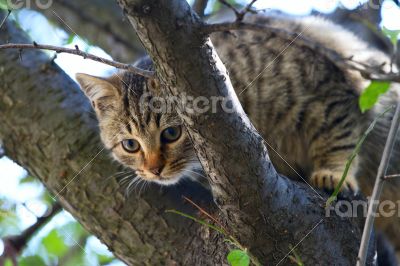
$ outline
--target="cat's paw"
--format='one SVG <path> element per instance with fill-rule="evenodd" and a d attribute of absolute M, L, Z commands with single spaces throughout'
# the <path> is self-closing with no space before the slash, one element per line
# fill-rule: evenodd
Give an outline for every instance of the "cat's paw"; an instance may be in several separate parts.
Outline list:
<path fill-rule="evenodd" d="M 332 191 L 336 188 L 340 181 L 342 177 L 343 172 L 337 172 L 327 169 L 322 169 L 313 172 L 310 181 L 312 186 L 330 191 Z M 348 175 L 345 180 L 341 188 L 341 191 L 349 191 L 355 193 L 359 191 L 358 184 L 354 176 Z"/>

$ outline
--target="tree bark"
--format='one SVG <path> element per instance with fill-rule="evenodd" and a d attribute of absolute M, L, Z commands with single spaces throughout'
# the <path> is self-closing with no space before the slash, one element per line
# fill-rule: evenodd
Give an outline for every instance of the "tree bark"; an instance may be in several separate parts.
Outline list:
<path fill-rule="evenodd" d="M 39 178 L 66 210 L 70 212 L 85 228 L 100 238 L 118 258 L 130 265 L 217 265 L 222 263 L 227 250 L 222 237 L 197 224 L 173 214 L 164 213 L 168 209 L 176 209 L 193 215 L 193 208 L 183 202 L 182 195 L 186 195 L 209 210 L 213 209 L 210 193 L 197 184 L 183 184 L 177 187 L 165 188 L 151 186 L 140 194 L 124 198 L 124 188 L 120 187 L 115 178 L 107 178 L 121 170 L 110 158 L 99 140 L 96 120 L 88 102 L 75 83 L 42 52 L 30 50 L 24 51 L 20 62 L 18 50 L 5 50 L 0 52 L 0 139 L 3 143 L 6 155 L 28 170 L 31 174 Z M 6 23 L 0 31 L 0 43 L 8 41 L 25 43 L 30 40 L 12 23 Z"/>
<path fill-rule="evenodd" d="M 129 23 L 124 17 L 120 9 L 116 3 L 112 1 L 92 0 L 88 1 L 72 0 L 54 0 L 49 9 L 42 9 L 35 5 L 35 1 L 31 1 L 32 8 L 46 16 L 52 22 L 56 24 L 70 34 L 77 34 L 81 37 L 89 41 L 90 44 L 99 46 L 112 56 L 115 60 L 127 63 L 131 63 L 139 57 L 143 55 L 144 51 Z"/>
<path fill-rule="evenodd" d="M 129 0 L 117 0 L 131 22 L 144 46 L 155 64 L 159 79 L 167 86 L 166 96 L 181 98 L 184 94 L 195 97 L 222 97 L 232 104 L 234 113 L 227 113 L 220 105 L 217 112 L 210 110 L 204 114 L 189 113 L 182 104 L 177 109 L 191 137 L 198 156 L 205 171 L 208 175 L 214 199 L 233 236 L 264 264 L 279 264 L 289 248 L 297 243 L 302 243 L 296 248 L 306 264 L 330 265 L 333 261 L 340 265 L 351 265 L 355 263 L 360 235 L 359 227 L 353 221 L 341 219 L 335 216 L 325 217 L 324 199 L 319 198 L 308 188 L 278 175 L 272 166 L 262 139 L 251 124 L 243 111 L 233 89 L 225 68 L 218 57 L 208 37 L 201 34 L 203 23 L 185 1 Z M 307 235 L 313 227 L 315 232 Z"/>

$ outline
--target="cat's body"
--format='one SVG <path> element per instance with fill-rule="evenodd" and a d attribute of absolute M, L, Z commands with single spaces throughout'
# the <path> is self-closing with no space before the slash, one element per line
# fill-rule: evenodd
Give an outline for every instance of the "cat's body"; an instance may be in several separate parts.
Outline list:
<path fill-rule="evenodd" d="M 359 111 L 358 98 L 361 92 L 368 84 L 357 72 L 341 69 L 322 55 L 293 41 L 278 36 L 270 32 L 240 31 L 233 33 L 218 33 L 211 37 L 219 55 L 229 71 L 233 86 L 248 116 L 267 143 L 272 162 L 279 172 L 294 179 L 306 181 L 317 187 L 332 189 L 338 182 L 342 174 L 347 160 L 360 136 L 377 114 L 384 110 L 384 106 L 392 104 L 397 96 L 395 87 L 373 110 L 363 114 Z M 145 179 L 163 184 L 173 184 L 186 175 L 196 177 L 200 165 L 186 133 L 177 114 L 173 112 L 161 113 L 142 107 L 144 93 L 156 97 L 160 89 L 157 83 L 126 71 L 107 80 L 81 75 L 77 76 L 86 94 L 91 100 L 99 119 L 102 139 L 108 149 L 112 149 L 114 157 L 125 165 L 135 169 L 138 175 Z M 299 33 L 304 37 L 336 52 L 346 58 L 351 56 L 354 60 L 378 65 L 389 62 L 389 58 L 379 51 L 371 49 L 351 33 L 338 26 L 319 18 L 290 19 L 283 16 L 274 16 L 273 18 L 257 17 L 257 22 Z M 370 193 L 390 122 L 387 117 L 378 123 L 378 128 L 370 137 L 359 159 L 355 160 L 347 176 L 345 189 L 357 190 L 359 182 L 364 193 Z M 399 218 L 393 217 L 387 225 L 387 231 L 393 232 L 399 227 Z M 398 150 L 394 154 L 396 162 L 392 164 L 391 173 L 400 173 Z M 387 189 L 386 197 L 397 200 L 397 191 L 392 187 Z M 138 65 L 144 68 L 152 68 L 149 59 L 143 59 Z"/>

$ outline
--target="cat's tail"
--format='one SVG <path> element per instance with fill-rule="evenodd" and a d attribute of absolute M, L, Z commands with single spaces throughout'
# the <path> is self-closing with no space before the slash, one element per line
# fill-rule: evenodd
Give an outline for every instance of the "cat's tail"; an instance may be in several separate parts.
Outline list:
<path fill-rule="evenodd" d="M 360 153 L 360 169 L 357 175 L 362 190 L 366 196 L 371 196 L 379 165 L 394 114 L 395 107 L 390 112 L 378 120 L 376 125 L 364 143 Z M 379 208 L 379 217 L 377 219 L 377 225 L 386 235 L 394 245 L 398 255 L 400 254 L 400 178 L 393 178 L 386 181 L 381 199 L 381 204 Z M 391 89 L 387 94 L 381 97 L 378 103 L 369 114 L 369 122 L 372 122 L 374 118 L 385 110 L 390 106 L 395 106 L 399 101 L 400 84 L 392 84 Z M 390 163 L 387 175 L 400 174 L 400 132 L 396 137 L 397 139 L 391 156 Z"/>

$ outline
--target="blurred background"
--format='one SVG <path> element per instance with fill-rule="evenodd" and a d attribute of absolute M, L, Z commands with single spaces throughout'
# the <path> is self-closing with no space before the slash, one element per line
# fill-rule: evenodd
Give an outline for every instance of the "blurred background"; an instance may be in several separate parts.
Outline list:
<path fill-rule="evenodd" d="M 44 265 L 125 265 L 114 257 L 98 239 L 87 232 L 68 212 L 61 210 L 43 185 L 35 178 L 5 156 L 1 157 L 1 144 L 0 146 L 0 240 L 0 256 L 4 251 L 4 242 L 8 237 L 21 235 L 28 228 L 40 222 L 42 226 L 40 230 L 36 230 L 33 237 L 29 241 L 18 260 L 19 265 L 27 265 L 31 266 Z M 42 44 L 48 44 L 72 48 L 77 44 L 81 50 L 106 58 L 113 58 L 119 61 L 132 62 L 143 54 L 139 43 L 134 47 L 135 52 L 124 58 L 123 53 L 108 53 L 96 46 L 96 43 L 92 40 L 79 37 L 73 26 L 67 31 L 57 23 L 48 19 L 44 12 L 26 8 L 12 11 L 9 19 L 15 20 L 24 31 L 28 33 L 32 40 Z M 356 8 L 367 1 L 347 0 L 258 0 L 253 7 L 259 9 L 276 9 L 296 15 L 305 15 L 312 12 L 331 13 L 338 7 L 351 10 Z M 112 67 L 69 54 L 58 54 L 56 58 L 53 52 L 45 52 L 73 79 L 76 72 L 82 72 L 100 76 L 108 74 L 113 71 Z M 400 32 L 400 8 L 392 1 L 387 0 L 383 2 L 380 12 L 382 19 L 379 23 L 380 27 L 395 33 Z M 218 1 L 209 0 L 205 12 L 206 16 L 216 12 L 223 7 Z M 55 16 L 63 16 L 62 10 L 57 10 L 59 4 L 55 1 L 46 12 L 54 11 Z M 233 4 L 244 5 L 247 1 L 227 1 Z M 5 266 L 12 266 L 12 261 L 4 261 Z M 4 1 L 0 1 L 0 7 L 4 8 Z M 188 2 L 193 5 L 193 0 Z"/>

